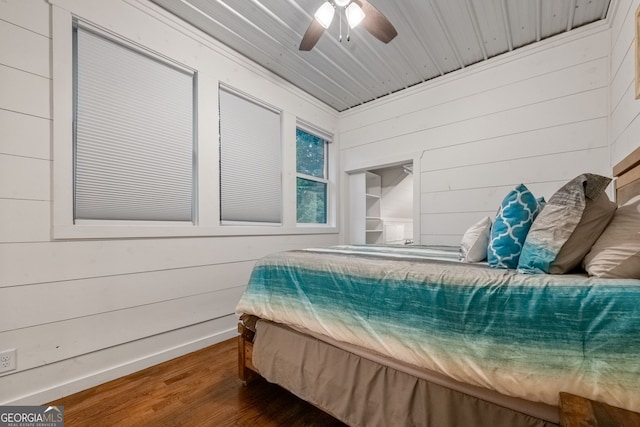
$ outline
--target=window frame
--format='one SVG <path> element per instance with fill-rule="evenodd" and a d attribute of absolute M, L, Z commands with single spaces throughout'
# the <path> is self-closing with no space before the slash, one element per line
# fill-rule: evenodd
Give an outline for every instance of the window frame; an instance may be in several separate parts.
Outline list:
<path fill-rule="evenodd" d="M 73 195 L 73 218 L 74 224 L 113 223 L 121 224 L 125 222 L 134 224 L 138 223 L 192 225 L 197 222 L 197 204 L 196 181 L 198 164 L 197 153 L 197 135 L 196 120 L 198 113 L 196 100 L 198 75 L 197 71 L 164 57 L 148 49 L 134 45 L 133 43 L 120 37 L 113 36 L 98 28 L 78 19 L 72 20 L 73 66 L 73 102 L 72 106 L 73 122 L 73 184 L 74 188 Z M 190 219 L 181 220 L 175 219 L 165 220 L 143 219 L 138 220 L 128 219 L 92 219 L 78 217 L 77 195 L 78 143 L 78 73 L 79 61 L 78 45 L 80 36 L 79 31 L 84 32 L 121 48 L 129 51 L 176 71 L 190 76 L 191 82 L 191 139 L 189 156 L 191 160 L 190 206 Z"/>
<path fill-rule="evenodd" d="M 51 236 L 52 240 L 105 239 L 176 238 L 228 236 L 271 236 L 327 234 L 338 234 L 335 187 L 337 182 L 337 150 L 332 150 L 330 164 L 330 225 L 314 225 L 303 227 L 296 226 L 295 143 L 295 128 L 299 117 L 312 117 L 314 122 L 328 129 L 337 126 L 339 114 L 286 82 L 278 80 L 275 76 L 248 60 L 238 57 L 232 50 L 217 42 L 183 26 L 153 7 L 153 11 L 159 13 L 156 20 L 150 20 L 143 29 L 133 24 L 135 20 L 113 20 L 114 16 L 133 14 L 138 18 L 148 16 L 149 11 L 136 9 L 125 3 L 95 3 L 90 7 L 83 1 L 51 0 L 51 54 L 53 58 L 51 73 L 51 117 L 52 122 L 51 183 Z M 72 34 L 74 18 L 117 39 L 122 39 L 144 50 L 156 53 L 161 57 L 178 63 L 198 73 L 197 90 L 195 94 L 196 111 L 195 126 L 197 161 L 194 165 L 195 224 L 157 221 L 135 221 L 73 220 L 73 69 Z M 282 185 L 283 223 L 279 226 L 259 224 L 251 225 L 222 225 L 220 219 L 218 96 L 219 85 L 223 82 L 282 111 Z M 169 40 L 155 35 L 170 33 L 177 36 Z"/>
<path fill-rule="evenodd" d="M 324 142 L 324 178 L 320 178 L 310 175 L 298 172 L 296 155 L 296 163 L 295 172 L 296 183 L 295 187 L 296 191 L 296 226 L 301 227 L 311 227 L 315 226 L 322 227 L 327 227 L 332 225 L 333 221 L 332 219 L 334 206 L 330 175 L 331 169 L 330 167 L 331 159 L 330 155 L 333 150 L 330 149 L 333 139 L 329 133 L 319 130 L 311 125 L 302 121 L 298 121 L 296 125 L 296 130 L 300 130 L 323 140 Z M 326 223 L 302 223 L 297 221 L 297 177 L 305 180 L 323 183 L 326 187 L 325 204 L 325 215 Z M 297 137 L 295 148 L 297 149 Z"/>
<path fill-rule="evenodd" d="M 277 227 L 283 227 L 285 211 L 283 204 L 284 192 L 283 178 L 284 160 L 283 150 L 284 144 L 283 139 L 284 129 L 282 116 L 283 114 L 282 110 L 226 84 L 220 84 L 218 89 L 219 109 L 219 125 L 220 133 L 219 138 L 220 160 L 220 197 L 219 201 L 220 211 L 220 222 L 221 226 L 226 227 L 235 226 L 239 227 L 254 226 Z M 279 133 L 278 137 L 279 143 L 280 177 L 279 181 L 280 197 L 280 204 L 279 208 L 280 220 L 271 222 L 267 221 L 249 221 L 225 219 L 222 218 L 223 205 L 222 194 L 222 163 L 224 159 L 222 159 L 222 111 L 220 99 L 220 95 L 223 91 L 248 103 L 268 111 L 277 115 L 279 124 Z"/>

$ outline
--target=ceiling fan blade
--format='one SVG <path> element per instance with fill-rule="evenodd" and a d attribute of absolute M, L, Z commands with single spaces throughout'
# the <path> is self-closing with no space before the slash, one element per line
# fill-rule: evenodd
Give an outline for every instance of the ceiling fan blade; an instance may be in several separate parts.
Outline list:
<path fill-rule="evenodd" d="M 365 17 L 362 24 L 368 32 L 381 41 L 388 44 L 398 34 L 395 28 L 387 18 L 366 0 L 352 0 L 360 6 L 365 14 Z"/>
<path fill-rule="evenodd" d="M 325 28 L 314 18 L 305 33 L 299 46 L 299 50 L 304 51 L 310 51 L 316 44 L 322 35 L 323 35 Z"/>

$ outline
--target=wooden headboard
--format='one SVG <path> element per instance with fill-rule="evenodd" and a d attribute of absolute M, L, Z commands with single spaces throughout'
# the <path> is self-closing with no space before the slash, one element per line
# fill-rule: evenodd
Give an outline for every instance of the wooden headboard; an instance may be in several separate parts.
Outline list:
<path fill-rule="evenodd" d="M 613 175 L 617 178 L 616 183 L 616 202 L 620 205 L 637 195 L 640 195 L 640 147 L 639 147 L 613 167 Z"/>

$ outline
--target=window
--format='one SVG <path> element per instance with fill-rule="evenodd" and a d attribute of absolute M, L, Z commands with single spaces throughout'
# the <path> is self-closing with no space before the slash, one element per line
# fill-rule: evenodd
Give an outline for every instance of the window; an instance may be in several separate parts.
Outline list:
<path fill-rule="evenodd" d="M 296 132 L 296 166 L 297 174 L 296 178 L 297 184 L 297 223 L 327 224 L 328 161 L 328 140 L 298 128 Z"/>
<path fill-rule="evenodd" d="M 331 143 L 331 134 L 320 129 L 335 129 L 339 116 L 313 98 L 295 95 L 298 91 L 286 82 L 255 72 L 253 66 L 235 61 L 232 53 L 220 49 L 214 40 L 190 37 L 174 24 L 168 15 L 145 21 L 146 12 L 125 2 L 106 2 L 104 7 L 88 8 L 75 1 L 51 5 L 51 50 L 55 60 L 51 68 L 52 161 L 51 180 L 51 231 L 53 239 L 130 239 L 211 236 L 272 236 L 338 234 L 336 208 L 337 150 L 327 150 L 324 162 L 331 165 L 321 175 L 313 171 L 296 173 L 296 128 Z M 300 194 L 300 205 L 308 208 L 320 201 L 319 213 L 297 223 L 297 190 Z M 129 16 L 133 19 L 112 21 L 116 16 Z M 314 126 L 298 116 L 313 118 Z M 134 24 L 143 19 L 144 29 Z M 167 37 L 154 37 L 162 32 Z"/>
<path fill-rule="evenodd" d="M 224 88 L 220 88 L 220 180 L 221 218 L 222 222 L 261 223 L 281 223 L 282 199 L 282 161 L 280 112 Z"/>
<path fill-rule="evenodd" d="M 156 57 L 152 54 L 106 37 L 90 29 L 75 25 L 73 38 L 74 70 L 74 220 L 194 221 L 194 105 L 195 73 Z"/>

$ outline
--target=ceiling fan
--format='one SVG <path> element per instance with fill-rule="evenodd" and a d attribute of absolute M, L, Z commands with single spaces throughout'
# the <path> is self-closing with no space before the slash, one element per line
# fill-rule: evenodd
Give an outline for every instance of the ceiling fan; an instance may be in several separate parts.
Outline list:
<path fill-rule="evenodd" d="M 340 21 L 342 24 L 342 17 L 341 13 L 344 11 L 349 28 L 353 28 L 357 25 L 361 23 L 369 33 L 384 43 L 388 43 L 397 35 L 397 31 L 387 18 L 366 0 L 330 0 L 324 2 L 316 12 L 312 21 L 305 33 L 299 46 L 299 50 L 304 51 L 310 51 L 316 44 L 324 32 L 330 25 L 334 17 L 336 10 L 340 16 Z M 342 30 L 340 30 L 340 40 L 342 40 Z"/>

